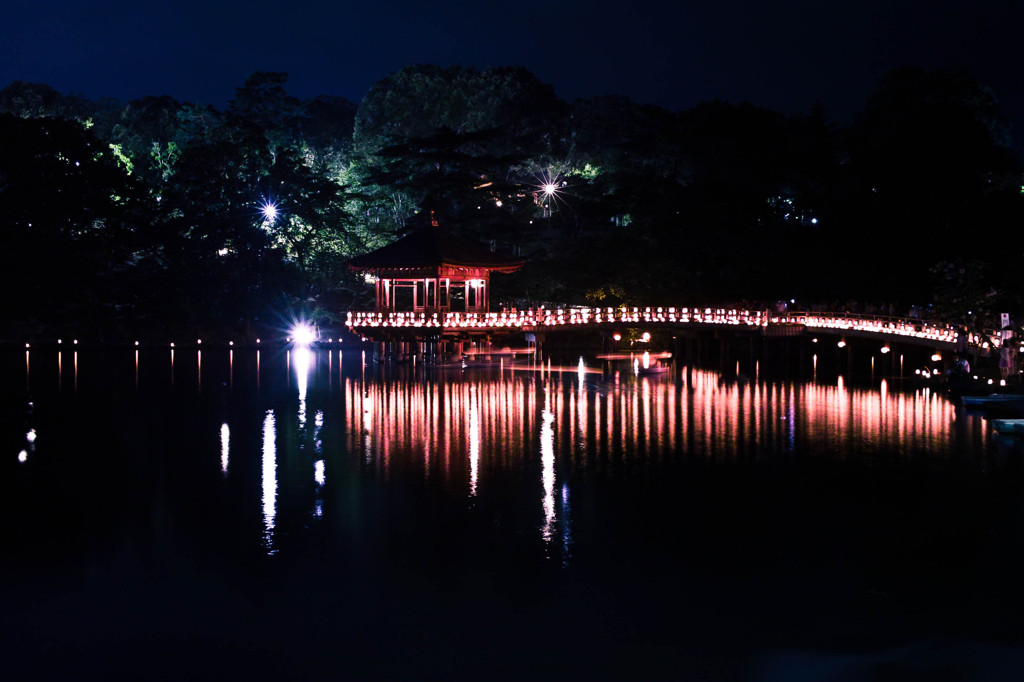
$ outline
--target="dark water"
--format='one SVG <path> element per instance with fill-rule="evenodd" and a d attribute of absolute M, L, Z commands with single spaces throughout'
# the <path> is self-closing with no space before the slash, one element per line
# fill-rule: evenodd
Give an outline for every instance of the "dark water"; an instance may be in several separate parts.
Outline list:
<path fill-rule="evenodd" d="M 680 679 L 708 680 L 1019 679 L 1024 672 L 1024 447 L 991 432 L 986 415 L 966 413 L 943 395 L 875 381 L 852 387 L 836 376 L 808 380 L 723 380 L 716 373 L 678 368 L 668 374 L 636 377 L 627 365 L 533 369 L 507 361 L 475 368 L 364 367 L 360 352 L 175 350 L 110 351 L 39 350 L 3 354 L 0 434 L 3 679 Z"/>

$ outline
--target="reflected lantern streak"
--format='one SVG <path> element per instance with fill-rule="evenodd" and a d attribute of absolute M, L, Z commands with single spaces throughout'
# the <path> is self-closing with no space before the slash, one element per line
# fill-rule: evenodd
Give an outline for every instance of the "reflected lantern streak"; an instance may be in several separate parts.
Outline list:
<path fill-rule="evenodd" d="M 475 497 L 477 493 L 477 489 L 479 468 L 480 446 L 480 424 L 478 400 L 474 386 L 470 386 L 469 413 L 469 435 L 470 483 L 470 495 Z"/>
<path fill-rule="evenodd" d="M 230 430 L 227 423 L 223 423 L 220 430 L 221 442 L 221 469 L 223 474 L 227 475 L 228 471 L 229 459 Z"/>
<path fill-rule="evenodd" d="M 264 523 L 264 547 L 268 554 L 275 554 L 277 550 L 274 545 L 274 533 L 276 518 L 277 479 L 276 474 L 276 425 L 274 411 L 269 409 L 265 416 L 263 428 L 262 486 L 262 499 Z"/>
<path fill-rule="evenodd" d="M 545 542 L 550 542 L 552 538 L 555 520 L 555 507 L 554 488 L 555 482 L 554 459 L 554 431 L 553 427 L 554 417 L 549 406 L 551 387 L 545 392 L 545 406 L 541 416 L 542 420 L 540 435 L 540 444 L 542 463 L 542 480 L 544 493 L 543 506 L 545 521 L 542 531 L 542 536 Z"/>
<path fill-rule="evenodd" d="M 306 402 L 308 386 L 308 377 L 310 369 L 312 365 L 312 351 L 303 345 L 294 349 L 294 355 L 288 356 L 294 359 L 294 366 L 295 370 L 299 404 L 298 414 L 299 428 L 304 429 L 306 425 Z"/>

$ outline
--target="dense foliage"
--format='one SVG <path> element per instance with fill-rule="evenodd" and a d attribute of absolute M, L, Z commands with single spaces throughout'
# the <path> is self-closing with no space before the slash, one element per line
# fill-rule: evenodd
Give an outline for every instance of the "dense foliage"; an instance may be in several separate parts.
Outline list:
<path fill-rule="evenodd" d="M 567 103 L 525 69 L 409 66 L 377 83 L 358 105 L 331 95 L 302 101 L 288 94 L 286 74 L 254 72 L 223 110 L 162 95 L 121 103 L 60 94 L 48 86 L 16 82 L 0 91 L 0 276 L 11 296 L 6 339 L 74 327 L 101 338 L 127 338 L 173 324 L 209 334 L 253 334 L 302 313 L 329 322 L 366 300 L 366 286 L 344 265 L 349 258 L 400 236 L 424 207 L 433 208 L 447 227 L 529 260 L 521 273 L 495 281 L 501 301 L 583 304 L 767 304 L 776 300 L 846 307 L 865 303 L 905 312 L 912 306 L 931 306 L 931 314 L 958 320 L 1024 308 L 1017 282 L 1024 245 L 1017 229 L 1024 207 L 1020 167 L 994 94 L 963 74 L 899 70 L 884 78 L 853 125 L 837 127 L 820 111 L 786 115 L 744 104 L 711 101 L 677 113 L 611 96 Z"/>

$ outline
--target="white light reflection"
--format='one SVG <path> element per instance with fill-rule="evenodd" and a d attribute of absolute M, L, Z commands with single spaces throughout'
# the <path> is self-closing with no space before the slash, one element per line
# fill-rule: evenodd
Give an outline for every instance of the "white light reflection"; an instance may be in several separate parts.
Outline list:
<path fill-rule="evenodd" d="M 221 442 L 221 465 L 222 473 L 226 475 L 228 473 L 229 453 L 230 430 L 227 423 L 223 423 L 220 430 Z"/>
<path fill-rule="evenodd" d="M 373 424 L 374 420 L 373 399 L 368 390 L 364 395 L 362 403 L 363 407 L 363 412 L 362 417 L 364 426 L 362 430 L 364 446 L 365 460 L 367 464 L 371 464 L 373 453 L 373 442 L 369 426 Z"/>
<path fill-rule="evenodd" d="M 540 442 L 542 462 L 542 481 L 544 492 L 543 505 L 545 521 L 542 531 L 542 537 L 545 542 L 551 542 L 555 520 L 555 510 L 554 487 L 555 482 L 554 459 L 554 431 L 553 426 L 554 416 L 549 407 L 549 389 L 545 390 L 545 406 L 542 413 L 542 421 L 540 435 Z"/>
<path fill-rule="evenodd" d="M 314 464 L 314 480 L 317 485 L 316 495 L 314 509 L 314 516 L 319 518 L 323 516 L 323 509 L 322 488 L 326 482 L 325 465 L 325 460 L 319 458 Z M 322 456 L 322 442 L 319 437 L 324 421 L 324 413 L 319 409 L 314 416 L 314 424 L 315 428 L 313 436 L 315 453 L 318 457 Z"/>
<path fill-rule="evenodd" d="M 325 466 L 325 461 L 321 459 L 314 462 L 314 480 L 317 487 L 313 513 L 314 517 L 321 518 L 323 515 L 323 499 L 321 494 L 321 490 L 326 483 Z"/>
<path fill-rule="evenodd" d="M 276 514 L 277 481 L 276 474 L 276 427 L 274 411 L 269 409 L 266 414 L 264 422 L 263 435 L 262 482 L 262 496 L 264 523 L 264 547 L 268 554 L 275 554 L 276 550 L 273 542 Z"/>
<path fill-rule="evenodd" d="M 572 536 L 571 529 L 571 509 L 568 483 L 563 483 L 561 490 L 561 510 L 562 514 L 561 518 L 562 532 L 562 564 L 563 568 L 567 568 L 569 564 L 571 557 Z"/>
<path fill-rule="evenodd" d="M 312 362 L 312 351 L 307 347 L 301 346 L 294 349 L 294 362 L 297 384 L 299 404 L 298 414 L 299 428 L 304 429 L 306 425 L 306 400 L 308 384 L 308 375 Z"/>
<path fill-rule="evenodd" d="M 586 374 L 586 368 L 583 357 L 580 355 L 578 366 L 578 372 L 577 370 L 579 386 L 581 388 L 583 388 Z"/>
<path fill-rule="evenodd" d="M 480 446 L 480 426 L 478 402 L 475 386 L 470 386 L 469 413 L 470 474 L 470 496 L 476 497 L 477 492 Z"/>

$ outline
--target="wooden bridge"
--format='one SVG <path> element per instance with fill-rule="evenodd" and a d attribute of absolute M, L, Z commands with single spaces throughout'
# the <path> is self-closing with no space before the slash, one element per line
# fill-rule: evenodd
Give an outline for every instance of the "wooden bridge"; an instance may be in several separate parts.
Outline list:
<path fill-rule="evenodd" d="M 970 348 L 986 353 L 1000 344 L 999 332 L 974 333 L 943 323 L 898 317 L 830 312 L 775 312 L 759 310 L 671 307 L 645 307 L 596 308 L 578 307 L 554 308 L 539 307 L 522 310 L 513 308 L 492 312 L 431 312 L 349 312 L 346 324 L 352 332 L 370 340 L 399 339 L 455 339 L 515 333 L 538 335 L 570 330 L 589 330 L 612 334 L 624 329 L 642 329 L 651 332 L 679 329 L 744 329 L 768 336 L 797 336 L 809 333 L 849 337 L 863 337 L 889 340 L 947 350 Z"/>

